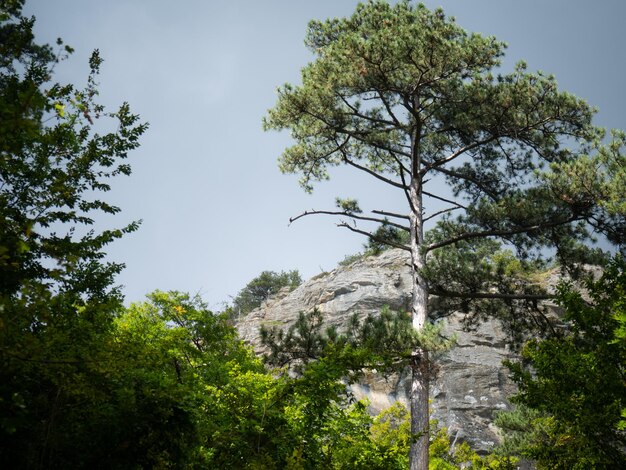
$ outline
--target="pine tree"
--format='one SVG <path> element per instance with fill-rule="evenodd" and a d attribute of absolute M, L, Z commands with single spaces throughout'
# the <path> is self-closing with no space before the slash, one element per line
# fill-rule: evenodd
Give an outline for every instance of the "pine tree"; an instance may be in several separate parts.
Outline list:
<path fill-rule="evenodd" d="M 329 179 L 329 169 L 343 164 L 399 191 L 406 198 L 406 211 L 375 210 L 365 215 L 355 200 L 338 200 L 338 210 L 308 211 L 292 219 L 315 214 L 342 216 L 341 227 L 377 240 L 375 232 L 364 228 L 363 223 L 377 222 L 409 232 L 409 244 L 387 242 L 410 253 L 413 270 L 412 320 L 415 330 L 423 330 L 433 309 L 460 308 L 487 313 L 525 309 L 517 320 L 542 323 L 541 317 L 529 315 L 538 301 L 548 296 L 532 278 L 533 269 L 541 265 L 547 253 L 554 255 L 564 266 L 589 258 L 585 244 L 594 231 L 606 234 L 614 243 L 623 243 L 624 221 L 619 188 L 624 183 L 623 134 L 615 133 L 609 146 L 601 144 L 605 133 L 592 124 L 593 109 L 582 100 L 558 89 L 554 77 L 541 73 L 530 73 L 522 61 L 509 74 L 494 74 L 504 53 L 504 44 L 491 37 L 467 33 L 440 10 L 433 11 L 405 0 L 393 5 L 375 0 L 358 5 L 352 17 L 310 22 L 305 42 L 316 59 L 302 69 L 302 84 L 279 87 L 277 104 L 264 120 L 265 129 L 289 129 L 295 142 L 279 159 L 282 172 L 301 174 L 301 186 L 309 192 L 316 181 Z M 412 352 L 411 432 L 416 437 L 410 452 L 411 470 L 428 468 L 428 411 L 429 357 L 427 349 L 417 348 Z M 435 228 L 426 236 L 428 224 Z"/>

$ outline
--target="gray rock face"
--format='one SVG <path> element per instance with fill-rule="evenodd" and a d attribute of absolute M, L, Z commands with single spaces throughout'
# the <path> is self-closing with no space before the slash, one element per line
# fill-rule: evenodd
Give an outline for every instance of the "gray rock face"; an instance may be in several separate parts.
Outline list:
<path fill-rule="evenodd" d="M 494 410 L 510 408 L 507 398 L 514 390 L 514 385 L 508 378 L 508 371 L 502 364 L 503 359 L 512 357 L 505 334 L 497 321 L 482 323 L 475 332 L 462 331 L 462 314 L 446 317 L 444 332 L 457 334 L 457 346 L 437 359 L 439 370 L 431 385 L 432 417 L 439 421 L 439 425 L 447 427 L 452 437 L 465 440 L 476 450 L 487 451 L 500 440 L 492 421 Z M 360 315 L 375 314 L 385 305 L 395 310 L 407 310 L 411 296 L 411 277 L 408 254 L 400 250 L 388 250 L 376 257 L 369 257 L 312 278 L 291 292 L 284 291 L 238 322 L 238 329 L 242 338 L 253 346 L 258 353 L 264 352 L 259 337 L 259 328 L 277 326 L 286 328 L 294 322 L 300 312 L 309 312 L 316 308 L 323 314 L 326 323 L 341 326 L 356 312 Z M 408 403 L 410 378 L 408 372 L 387 380 L 373 373 L 367 375 L 364 382 L 352 388 L 357 398 L 368 398 L 373 412 L 378 412 L 398 400 Z"/>

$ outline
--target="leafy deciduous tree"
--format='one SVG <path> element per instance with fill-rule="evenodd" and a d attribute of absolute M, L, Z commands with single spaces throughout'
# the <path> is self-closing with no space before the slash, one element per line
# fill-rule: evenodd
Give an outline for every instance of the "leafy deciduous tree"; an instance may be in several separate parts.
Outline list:
<path fill-rule="evenodd" d="M 502 308 L 524 308 L 527 315 L 546 293 L 528 281 L 528 274 L 548 249 L 564 264 L 584 258 L 587 253 L 583 246 L 594 230 L 603 232 L 616 243 L 623 243 L 624 218 L 611 201 L 621 204 L 610 177 L 624 177 L 623 134 L 614 134 L 610 146 L 602 146 L 603 131 L 592 125 L 593 111 L 584 101 L 559 90 L 552 75 L 529 73 L 522 62 L 509 74 L 493 75 L 506 46 L 492 37 L 466 33 L 440 10 L 432 11 L 404 0 L 392 6 L 381 0 L 358 5 L 352 17 L 310 22 L 305 42 L 317 59 L 302 69 L 302 83 L 297 86 L 286 84 L 279 89 L 277 103 L 264 120 L 265 129 L 289 129 L 295 142 L 280 158 L 281 171 L 302 174 L 301 185 L 310 192 L 315 181 L 329 178 L 329 168 L 345 164 L 404 194 L 407 211 L 374 210 L 366 216 L 354 199 L 338 200 L 336 211 L 308 211 L 293 219 L 312 214 L 330 214 L 345 218 L 338 225 L 377 240 L 375 235 L 357 223 L 380 222 L 409 232 L 409 244 L 379 240 L 410 252 L 413 271 L 412 319 L 415 330 L 422 330 L 429 320 L 429 297 L 455 300 L 446 306 Z M 411 470 L 428 468 L 428 408 L 429 360 L 426 348 L 416 348 L 412 353 L 411 432 L 416 437 L 410 452 Z M 501 242 L 516 250 L 519 260 L 508 260 L 501 249 Z M 457 270 L 463 277 L 436 268 L 461 263 Z M 431 235 L 425 238 L 426 225 L 438 221 Z M 441 282 L 452 275 L 454 283 Z"/>
<path fill-rule="evenodd" d="M 510 432 L 503 449 L 537 461 L 538 468 L 563 469 L 620 468 L 626 465 L 624 449 L 626 438 L 623 427 L 622 414 L 626 406 L 626 347 L 620 333 L 620 320 L 626 313 L 626 265 L 620 257 L 610 263 L 599 280 L 587 282 L 589 301 L 569 285 L 562 285 L 558 293 L 557 302 L 565 311 L 568 329 L 551 338 L 529 341 L 522 350 L 522 362 L 509 364 L 520 392 L 512 399 L 520 405 L 520 410 L 500 413 L 497 423 Z"/>
<path fill-rule="evenodd" d="M 111 114 L 95 101 L 98 93 L 96 79 L 102 61 L 97 51 L 91 56 L 89 77 L 85 89 L 53 81 L 54 66 L 73 51 L 58 39 L 56 49 L 36 42 L 32 32 L 34 19 L 22 17 L 23 0 L 1 0 L 0 5 L 0 416 L 0 462 L 27 468 L 37 468 L 70 462 L 78 464 L 85 455 L 76 454 L 68 461 L 68 442 L 77 447 L 88 439 L 79 432 L 94 410 L 77 405 L 85 402 L 98 403 L 102 359 L 115 312 L 121 305 L 121 296 L 114 284 L 114 277 L 123 266 L 103 261 L 103 248 L 113 240 L 137 228 L 136 222 L 119 229 L 96 232 L 88 229 L 94 223 L 93 214 L 117 214 L 119 209 L 98 198 L 98 194 L 109 190 L 108 178 L 121 174 L 130 174 L 130 168 L 124 160 L 146 128 L 125 104 Z M 103 134 L 98 133 L 100 119 L 113 122 L 115 130 Z"/>
<path fill-rule="evenodd" d="M 324 467 L 343 468 L 353 460 L 348 449 L 356 443 L 367 450 L 367 458 L 373 462 L 390 462 L 401 457 L 402 449 L 393 447 L 395 429 L 376 437 L 369 428 L 385 418 L 371 419 L 364 404 L 359 403 L 349 406 L 346 385 L 338 382 L 345 370 L 330 358 L 305 365 L 299 377 L 279 376 L 265 368 L 261 362 L 237 337 L 225 314 L 214 316 L 200 299 L 176 292 L 154 292 L 147 302 L 133 304 L 116 319 L 110 369 L 112 394 L 97 407 L 109 410 L 111 417 L 98 423 L 96 437 L 109 436 L 109 440 L 100 440 L 100 448 L 109 453 L 108 462 L 136 462 L 151 468 L 157 463 L 173 466 L 196 466 L 227 469 L 252 468 L 273 468 L 312 469 Z M 123 416 L 133 426 L 118 426 Z M 125 449 L 120 443 L 137 442 L 134 446 Z"/>

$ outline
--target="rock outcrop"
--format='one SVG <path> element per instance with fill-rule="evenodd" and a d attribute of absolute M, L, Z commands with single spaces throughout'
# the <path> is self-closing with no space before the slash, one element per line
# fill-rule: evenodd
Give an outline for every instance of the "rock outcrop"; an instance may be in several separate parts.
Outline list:
<path fill-rule="evenodd" d="M 492 422 L 494 410 L 509 408 L 507 398 L 514 390 L 514 385 L 508 378 L 508 371 L 502 364 L 503 359 L 513 357 L 505 333 L 496 320 L 483 323 L 474 332 L 463 331 L 462 314 L 446 317 L 444 332 L 457 334 L 457 346 L 437 359 L 439 370 L 436 378 L 431 385 L 433 416 L 441 426 L 447 427 L 452 437 L 465 440 L 476 450 L 489 451 L 498 441 L 498 434 Z M 284 291 L 248 315 L 238 323 L 238 330 L 243 339 L 253 345 L 257 352 L 263 352 L 258 332 L 261 326 L 286 328 L 294 322 L 300 312 L 308 312 L 316 308 L 323 314 L 326 323 L 341 326 L 355 313 L 362 315 L 375 314 L 385 305 L 395 310 L 406 310 L 410 300 L 411 277 L 407 253 L 399 250 L 389 250 L 376 257 L 366 257 L 351 264 L 314 277 L 292 291 Z M 389 406 L 396 400 L 407 402 L 410 378 L 405 373 L 387 380 L 371 373 L 363 383 L 355 386 L 353 390 L 357 397 L 369 399 L 374 413 Z"/>

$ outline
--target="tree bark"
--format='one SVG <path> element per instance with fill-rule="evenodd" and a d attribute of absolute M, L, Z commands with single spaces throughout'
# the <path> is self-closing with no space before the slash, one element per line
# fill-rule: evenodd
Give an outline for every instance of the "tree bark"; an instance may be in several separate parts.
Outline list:
<path fill-rule="evenodd" d="M 421 349 L 417 349 L 413 352 L 411 361 L 412 375 L 410 403 L 411 415 L 411 431 L 412 437 L 409 456 L 410 470 L 428 470 L 429 462 L 429 366 L 428 351 Z M 410 233 L 411 237 L 412 279 L 412 323 L 414 328 L 419 331 L 423 329 L 428 317 L 428 291 L 421 272 L 425 262 L 425 256 L 421 249 L 424 239 L 421 182 L 418 177 L 414 176 L 410 184 L 411 214 L 410 212 L 411 229 Z"/>
<path fill-rule="evenodd" d="M 429 381 L 428 352 L 421 350 L 414 352 L 411 365 L 412 371 L 412 377 L 410 403 L 411 417 L 411 432 L 412 438 L 409 456 L 410 470 L 428 470 L 429 466 L 429 409 L 428 405 L 429 395 Z"/>

